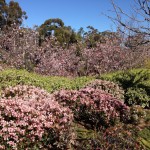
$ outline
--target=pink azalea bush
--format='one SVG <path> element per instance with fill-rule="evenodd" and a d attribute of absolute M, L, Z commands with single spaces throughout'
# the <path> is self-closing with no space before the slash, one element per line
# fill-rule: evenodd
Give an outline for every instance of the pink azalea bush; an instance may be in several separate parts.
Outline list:
<path fill-rule="evenodd" d="M 117 84 L 113 82 L 104 80 L 97 79 L 95 80 L 94 80 L 89 83 L 85 86 L 85 88 L 87 87 L 91 87 L 91 88 L 103 90 L 108 93 L 112 94 L 112 96 L 113 96 L 123 101 L 124 101 L 124 90 Z"/>
<path fill-rule="evenodd" d="M 118 121 L 122 121 L 124 122 L 128 120 L 129 114 L 129 109 L 122 101 L 117 98 L 113 97 L 112 95 L 101 90 L 88 87 L 87 88 L 81 89 L 78 91 L 74 90 L 68 91 L 70 90 L 63 90 L 55 92 L 54 95 L 56 99 L 61 105 L 66 106 L 73 110 L 75 119 L 76 119 L 87 124 L 90 124 L 91 127 L 98 128 L 101 126 L 103 126 L 107 127 L 111 125 L 114 125 Z"/>
<path fill-rule="evenodd" d="M 17 85 L 19 86 L 6 88 L 2 93 L 0 100 L 0 141 L 1 149 L 7 149 L 7 148 L 19 150 L 22 149 L 28 149 L 32 148 L 39 149 L 66 149 L 67 145 L 70 140 L 70 133 L 71 129 L 70 127 L 73 117 L 71 112 L 69 108 L 63 107 L 56 101 L 55 101 L 54 97 L 45 91 L 35 87 L 31 86 L 25 86 Z"/>

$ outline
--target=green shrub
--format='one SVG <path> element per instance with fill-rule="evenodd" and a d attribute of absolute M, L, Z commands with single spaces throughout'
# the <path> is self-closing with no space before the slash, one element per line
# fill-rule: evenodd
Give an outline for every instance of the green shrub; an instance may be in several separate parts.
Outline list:
<path fill-rule="evenodd" d="M 140 137 L 141 144 L 147 149 L 150 149 L 150 127 L 146 127 L 148 128 L 145 128 L 138 133 Z"/>
<path fill-rule="evenodd" d="M 130 105 L 134 105 L 134 104 L 143 106 L 144 107 L 148 107 L 149 109 L 150 103 L 150 70 L 146 69 L 135 69 L 131 70 L 125 71 L 120 71 L 115 73 L 102 75 L 100 78 L 104 80 L 109 80 L 117 83 L 124 89 L 125 93 L 125 103 Z"/>
<path fill-rule="evenodd" d="M 135 136 L 137 132 L 137 129 L 129 126 L 127 128 L 123 127 L 125 126 L 119 125 L 112 127 L 106 129 L 108 130 L 102 131 L 97 132 L 93 130 L 88 130 L 84 128 L 84 127 L 80 125 L 76 125 L 75 130 L 77 134 L 77 139 L 75 143 L 75 149 L 86 150 L 145 150 L 141 144 L 140 146 L 140 143 Z"/>
<path fill-rule="evenodd" d="M 49 92 L 54 92 L 55 90 L 64 89 L 79 89 L 85 85 L 85 84 L 93 79 L 92 77 L 81 77 L 75 78 L 59 77 L 53 76 L 55 77 L 48 76 L 44 76 L 33 73 L 30 73 L 25 70 L 24 70 L 8 69 L 10 70 L 5 70 L 0 72 L 0 91 L 5 88 L 9 86 L 15 86 L 19 84 L 22 85 L 34 85 L 34 86 L 42 88 Z"/>
<path fill-rule="evenodd" d="M 143 119 L 144 117 L 145 119 L 147 114 L 145 110 L 146 109 L 144 109 L 140 106 L 139 106 L 135 105 L 137 106 L 132 106 L 130 109 L 130 123 L 137 125 L 140 124 L 140 123 Z"/>
<path fill-rule="evenodd" d="M 126 103 L 129 105 L 139 105 L 143 107 L 143 108 L 148 107 L 150 107 L 150 98 L 145 90 L 146 89 L 138 88 L 128 88 L 127 92 L 126 93 Z"/>
<path fill-rule="evenodd" d="M 150 58 L 146 59 L 145 62 L 144 67 L 148 69 L 150 69 Z"/>

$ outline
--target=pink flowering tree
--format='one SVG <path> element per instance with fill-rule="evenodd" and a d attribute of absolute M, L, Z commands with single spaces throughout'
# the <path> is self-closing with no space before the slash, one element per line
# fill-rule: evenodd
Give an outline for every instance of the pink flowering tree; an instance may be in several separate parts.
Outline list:
<path fill-rule="evenodd" d="M 143 47 L 139 47 L 137 51 L 134 51 L 128 47 L 121 46 L 121 40 L 117 39 L 113 37 L 109 38 L 109 37 L 105 39 L 105 42 L 99 42 L 101 41 L 96 42 L 94 47 L 90 48 L 86 46 L 86 43 L 79 42 L 75 44 L 71 44 L 69 47 L 65 48 L 61 47 L 57 41 L 56 37 L 48 37 L 43 41 L 41 45 L 39 45 L 39 33 L 35 30 L 27 28 L 10 27 L 8 30 L 0 32 L 0 55 L 2 62 L 7 64 L 10 66 L 15 67 L 19 69 L 22 68 L 42 74 L 47 75 L 70 76 L 76 76 L 95 75 L 107 72 L 118 70 L 123 70 L 135 67 L 141 66 L 143 63 L 145 58 L 149 58 L 150 55 L 149 50 L 149 45 L 145 46 L 148 48 Z"/>

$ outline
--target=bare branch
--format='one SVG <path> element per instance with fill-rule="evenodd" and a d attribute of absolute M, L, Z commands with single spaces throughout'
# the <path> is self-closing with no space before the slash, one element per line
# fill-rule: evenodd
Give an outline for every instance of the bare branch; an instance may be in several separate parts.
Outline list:
<path fill-rule="evenodd" d="M 123 9 L 116 4 L 115 4 L 114 0 L 110 0 L 115 14 L 116 14 L 116 17 L 111 17 L 107 15 L 107 17 L 115 22 L 115 24 L 119 25 L 125 29 L 126 29 L 126 31 L 122 31 L 122 33 L 125 32 L 123 33 L 127 32 L 127 30 L 132 32 L 134 35 L 134 33 L 139 34 L 146 35 L 144 36 L 148 37 L 148 41 L 150 38 L 150 0 L 134 0 L 135 4 L 135 7 L 131 7 L 134 12 L 134 14 L 129 14 L 123 11 Z M 123 21 L 123 17 L 127 19 L 128 21 L 129 22 L 124 21 L 125 19 Z M 137 15 L 134 15 L 135 14 Z"/>

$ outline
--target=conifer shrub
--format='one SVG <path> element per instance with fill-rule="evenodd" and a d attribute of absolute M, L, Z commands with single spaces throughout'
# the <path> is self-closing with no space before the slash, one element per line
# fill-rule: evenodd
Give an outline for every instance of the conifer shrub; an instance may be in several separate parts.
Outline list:
<path fill-rule="evenodd" d="M 148 96 L 147 91 L 146 93 L 145 89 L 141 88 L 128 88 L 127 92 L 126 93 L 126 102 L 129 106 L 134 105 L 139 105 L 143 107 L 144 108 L 149 108 L 150 106 L 150 96 Z"/>
<path fill-rule="evenodd" d="M 22 86 L 18 85 L 19 86 L 6 88 L 2 93 L 0 100 L 0 149 L 13 149 L 17 150 L 24 149 L 43 149 L 47 150 L 54 149 L 67 149 L 68 144 L 71 139 L 71 129 L 72 117 L 73 119 L 72 113 L 70 109 L 66 107 L 62 107 L 55 99 L 55 98 L 44 90 L 37 88 L 33 86 L 25 86 L 27 85 Z"/>
<path fill-rule="evenodd" d="M 61 105 L 66 106 L 73 110 L 75 119 L 88 125 L 92 128 L 96 128 L 98 129 L 101 127 L 107 127 L 115 124 L 119 121 L 126 122 L 129 118 L 129 108 L 120 100 L 114 97 L 110 94 L 106 92 L 101 90 L 88 87 L 86 88 L 80 89 L 79 91 L 75 90 L 61 90 L 54 93 L 54 95 L 56 99 Z"/>
<path fill-rule="evenodd" d="M 103 131 L 104 130 L 96 131 L 87 129 L 80 125 L 79 124 L 76 128 L 77 135 L 77 139 L 74 146 L 76 148 L 74 149 L 87 150 L 122 150 L 120 149 L 127 150 L 145 150 L 143 146 L 140 143 L 139 138 L 137 135 L 138 131 L 139 133 L 138 127 L 129 125 L 124 126 L 123 124 L 117 124 L 119 125 L 112 126 Z M 144 133 L 143 136 L 144 138 Z"/>
<path fill-rule="evenodd" d="M 150 106 L 150 70 L 146 69 L 135 69 L 131 70 L 125 71 L 120 71 L 115 73 L 102 75 L 100 78 L 104 80 L 107 80 L 112 81 L 119 84 L 124 90 L 125 92 L 125 102 L 126 104 L 131 106 L 134 105 L 139 105 L 145 108 L 149 108 Z"/>

